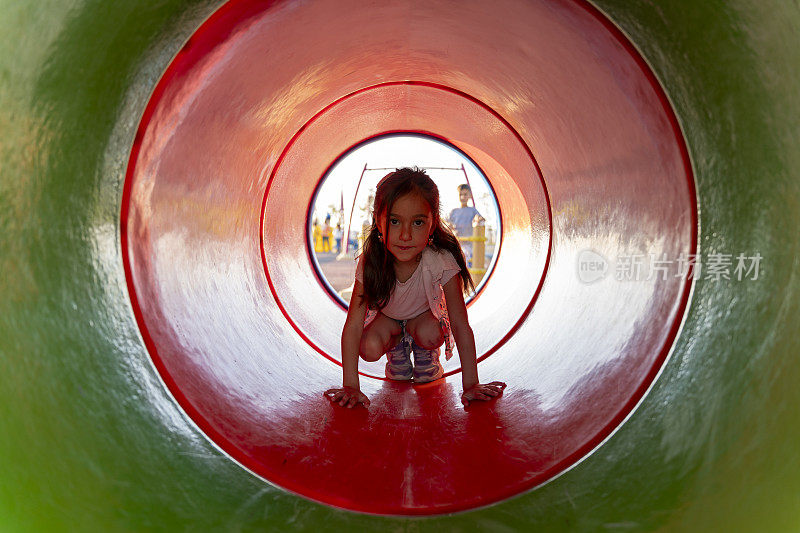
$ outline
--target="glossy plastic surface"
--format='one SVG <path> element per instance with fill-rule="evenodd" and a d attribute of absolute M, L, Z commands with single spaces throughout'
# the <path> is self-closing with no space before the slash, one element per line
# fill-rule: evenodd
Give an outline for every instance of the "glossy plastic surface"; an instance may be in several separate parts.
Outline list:
<path fill-rule="evenodd" d="M 588 5 L 567 0 L 527 4 L 510 28 L 528 32 L 527 47 L 515 48 L 503 41 L 478 48 L 473 35 L 444 30 L 427 39 L 405 32 L 407 16 L 454 22 L 473 13 L 451 13 L 445 4 L 382 7 L 352 49 L 343 40 L 357 5 L 316 3 L 252 10 L 260 2 L 230 2 L 201 27 L 167 70 L 149 103 L 132 152 L 123 200 L 122 233 L 130 293 L 143 335 L 161 376 L 186 412 L 225 451 L 255 473 L 291 491 L 338 507 L 379 514 L 430 514 L 463 510 L 496 502 L 549 480 L 592 450 L 630 413 L 664 362 L 687 304 L 689 272 L 623 278 L 612 270 L 625 257 L 678 259 L 696 251 L 696 211 L 690 166 L 675 119 L 652 75 L 619 33 Z M 492 277 L 469 309 L 484 381 L 505 380 L 509 388 L 499 401 L 462 410 L 456 359 L 450 363 L 448 381 L 412 388 L 362 376 L 362 388 L 374 401 L 367 412 L 343 412 L 320 395 L 340 381 L 339 342 L 345 314 L 325 292 L 307 258 L 305 216 L 317 183 L 336 156 L 367 138 L 394 131 L 432 133 L 462 150 L 482 168 L 496 193 L 502 216 L 503 242 Z M 608 260 L 605 278 L 586 281 L 580 258 L 589 249 Z M 483 36 L 509 30 L 507 19 L 485 19 Z M 309 41 L 289 41 L 301 28 L 316 37 Z M 381 375 L 382 361 L 363 367 L 364 374 Z M 500 97 L 511 89 L 525 98 L 512 104 Z M 402 56 L 381 53 L 393 46 L 403 48 Z"/>
<path fill-rule="evenodd" d="M 392 517 L 354 513 L 303 498 L 254 476 L 207 439 L 160 380 L 134 315 L 123 265 L 120 212 L 126 172 L 142 115 L 162 75 L 202 23 L 223 4 L 215 0 L 102 1 L 10 0 L 0 6 L 0 531 L 283 531 L 306 530 L 411 531 L 797 531 L 799 522 L 800 461 L 797 453 L 800 413 L 800 240 L 800 152 L 797 129 L 800 112 L 800 11 L 795 3 L 772 0 L 630 2 L 626 0 L 598 0 L 594 2 L 647 59 L 669 97 L 691 154 L 699 207 L 699 253 L 763 255 L 759 280 L 697 280 L 685 319 L 660 376 L 624 424 L 586 458 L 547 484 L 486 507 L 449 515 Z M 368 3 L 334 14 L 323 25 L 304 16 L 313 2 L 255 6 L 309 22 L 265 46 L 253 69 L 305 57 L 313 66 L 285 83 L 292 88 L 269 101 L 276 109 L 297 108 L 303 117 L 286 129 L 294 130 L 325 108 L 310 100 L 331 71 L 347 83 L 349 68 L 326 60 L 334 48 L 305 52 L 329 24 L 344 28 L 341 47 L 362 63 L 361 43 L 387 28 L 386 12 L 405 25 L 402 35 L 366 52 L 373 58 L 435 58 L 437 69 L 428 81 L 451 87 L 466 86 L 474 73 L 456 62 L 475 55 L 483 66 L 525 70 L 538 53 L 526 11 L 534 2 L 493 3 L 488 13 L 479 2 L 450 4 L 446 16 L 427 16 L 444 3 Z M 549 111 L 549 102 L 522 90 L 514 79 L 484 78 L 472 96 L 508 118 Z M 300 337 L 281 312 L 273 322 L 257 324 L 268 336 L 299 344 L 297 358 L 312 383 L 336 384 L 339 369 Z M 459 390 L 457 373 L 442 390 L 426 389 L 407 394 L 373 384 L 373 400 L 410 413 L 429 413 L 432 406 L 418 401 L 432 396 L 450 403 Z M 565 216 L 583 214 L 569 205 L 553 208 L 553 256 L 542 292 L 520 327 L 536 317 L 556 271 L 576 268 L 571 261 L 556 262 Z M 543 145 L 572 143 L 572 135 L 592 135 L 564 124 L 545 137 L 515 119 L 508 121 L 543 164 Z M 502 377 L 519 390 L 532 390 L 536 375 L 521 377 L 522 361 L 493 375 L 487 371 L 514 341 L 514 335 L 480 365 L 484 378 Z M 248 249 L 248 271 L 270 299 L 256 226 L 232 251 Z M 308 420 L 326 422 L 316 391 L 299 405 L 298 418 L 284 418 L 287 432 L 300 432 Z M 578 197 L 588 190 L 602 198 L 613 193 L 590 173 L 564 174 Z M 532 405 L 511 390 L 493 409 L 512 421 L 531 419 L 530 413 L 509 410 Z M 248 226 L 260 216 L 268 172 L 244 204 Z M 205 223 L 225 234 L 212 205 L 239 207 L 211 201 Z M 487 487 L 496 482 L 480 456 L 475 472 Z M 466 423 L 480 420 L 445 403 L 443 412 Z M 264 168 L 277 162 L 284 139 L 264 155 Z M 307 387 L 297 377 L 286 395 L 298 399 Z M 215 345 L 238 344 L 239 329 L 217 339 Z M 469 54 L 435 36 L 458 36 Z M 623 225 L 613 241 L 623 243 L 635 224 Z M 233 278 L 241 258 L 222 257 Z M 398 421 L 384 417 L 378 430 L 396 431 Z M 557 198 L 546 167 L 541 169 L 553 201 Z M 235 372 L 239 352 L 219 372 Z M 307 442 L 336 452 L 341 443 Z M 275 412 L 285 416 L 289 408 L 275 401 Z M 448 441 L 433 450 L 454 453 Z M 357 82 L 341 91 L 343 97 L 360 87 Z M 276 353 L 259 341 L 257 353 Z M 462 443 L 477 434 L 455 433 Z M 297 267 L 302 272 L 306 258 L 299 252 Z M 209 198 L 226 189 L 209 187 Z M 547 324 L 561 328 L 558 315 Z M 174 218 L 184 209 L 176 200 Z M 269 124 L 277 129 L 286 115 Z"/>

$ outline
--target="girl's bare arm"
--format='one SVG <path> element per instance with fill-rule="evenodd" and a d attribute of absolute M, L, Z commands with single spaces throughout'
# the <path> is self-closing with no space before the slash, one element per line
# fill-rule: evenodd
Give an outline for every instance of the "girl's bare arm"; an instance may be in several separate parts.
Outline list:
<path fill-rule="evenodd" d="M 347 316 L 343 329 L 341 343 L 343 374 L 343 388 L 328 389 L 324 394 L 329 400 L 341 406 L 351 408 L 361 403 L 365 406 L 369 405 L 370 401 L 360 390 L 358 371 L 358 362 L 360 343 L 366 309 L 361 297 L 363 290 L 361 282 L 355 281 Z"/>
<path fill-rule="evenodd" d="M 452 332 L 458 349 L 462 370 L 462 382 L 464 391 L 461 397 L 462 403 L 466 406 L 472 400 L 488 400 L 499 395 L 505 387 L 505 383 L 495 382 L 480 385 L 478 376 L 474 335 L 469 322 L 463 294 L 460 276 L 456 275 L 451 278 L 443 287 Z"/>
<path fill-rule="evenodd" d="M 451 328 L 457 346 L 462 368 L 462 383 L 465 391 L 479 382 L 477 368 L 474 335 L 469 322 L 462 289 L 461 277 L 455 274 L 443 287 Z"/>
<path fill-rule="evenodd" d="M 354 285 L 347 316 L 342 332 L 341 347 L 343 370 L 343 386 L 358 390 L 360 386 L 358 374 L 358 361 L 361 337 L 363 332 L 364 320 L 366 312 L 366 306 L 362 300 L 363 290 L 362 283 L 356 280 Z"/>

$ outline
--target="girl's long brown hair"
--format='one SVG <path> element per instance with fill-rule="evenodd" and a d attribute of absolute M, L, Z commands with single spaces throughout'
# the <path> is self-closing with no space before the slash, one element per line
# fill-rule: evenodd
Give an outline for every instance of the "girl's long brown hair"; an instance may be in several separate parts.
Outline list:
<path fill-rule="evenodd" d="M 461 270 L 459 274 L 465 295 L 474 290 L 474 283 L 468 270 L 465 258 L 458 240 L 449 228 L 442 223 L 440 215 L 439 191 L 432 179 L 422 169 L 405 167 L 387 175 L 378 183 L 373 208 L 373 221 L 363 247 L 363 275 L 364 299 L 368 307 L 380 309 L 387 305 L 396 281 L 394 266 L 394 258 L 380 239 L 379 222 L 381 215 L 388 214 L 396 200 L 410 193 L 417 194 L 427 202 L 433 216 L 433 237 L 431 246 L 436 250 L 444 249 L 452 254 Z"/>

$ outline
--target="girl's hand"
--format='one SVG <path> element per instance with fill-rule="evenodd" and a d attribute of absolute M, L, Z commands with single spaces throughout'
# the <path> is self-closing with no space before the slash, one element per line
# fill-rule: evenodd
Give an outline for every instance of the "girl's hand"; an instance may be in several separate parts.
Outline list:
<path fill-rule="evenodd" d="M 461 396 L 461 401 L 464 406 L 468 406 L 469 402 L 475 400 L 487 401 L 501 394 L 507 384 L 497 381 L 486 384 L 477 384 L 464 391 Z"/>
<path fill-rule="evenodd" d="M 370 402 L 366 395 L 359 390 L 351 387 L 345 387 L 341 388 L 329 389 L 323 395 L 333 403 L 337 403 L 341 406 L 351 408 L 360 403 L 366 408 L 370 403 Z"/>

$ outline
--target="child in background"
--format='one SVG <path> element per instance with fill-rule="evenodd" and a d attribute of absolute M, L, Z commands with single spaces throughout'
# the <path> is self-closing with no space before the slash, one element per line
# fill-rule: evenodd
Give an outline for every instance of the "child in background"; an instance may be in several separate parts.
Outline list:
<path fill-rule="evenodd" d="M 312 228 L 312 240 L 314 248 L 314 251 L 318 253 L 322 251 L 322 231 L 320 227 L 317 219 L 314 218 Z"/>
<path fill-rule="evenodd" d="M 332 230 L 330 224 L 330 215 L 327 215 L 325 221 L 322 231 L 322 252 L 331 252 L 331 242 Z"/>
<path fill-rule="evenodd" d="M 439 347 L 444 344 L 447 359 L 452 355 L 452 341 L 454 337 L 461 362 L 463 391 L 461 401 L 466 406 L 471 400 L 489 400 L 502 392 L 506 384 L 499 382 L 480 384 L 478 380 L 474 337 L 468 319 L 463 293 L 475 289 L 458 241 L 441 220 L 438 188 L 423 170 L 403 168 L 387 175 L 378 184 L 374 202 L 373 221 L 358 264 L 352 297 L 342 335 L 343 388 L 326 391 L 326 397 L 342 406 L 369 405 L 369 399 L 359 390 L 358 357 L 374 362 L 387 355 L 386 376 L 391 379 L 425 383 L 441 378 L 443 371 L 439 358 Z"/>
<path fill-rule="evenodd" d="M 333 234 L 335 241 L 335 250 L 337 254 L 342 253 L 342 247 L 343 231 L 341 227 L 341 224 L 337 223 L 336 229 L 335 229 Z"/>
<path fill-rule="evenodd" d="M 483 221 L 483 218 L 474 206 L 474 199 L 472 195 L 471 189 L 468 184 L 462 184 L 458 186 L 459 195 L 459 199 L 461 207 L 453 209 L 450 214 L 448 219 L 455 230 L 457 237 L 471 237 L 473 234 L 473 221 L 477 216 L 479 221 Z M 461 241 L 461 246 L 468 264 L 472 259 L 472 241 Z M 473 206 L 467 206 L 469 199 L 473 199 Z"/>

